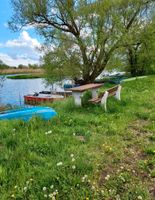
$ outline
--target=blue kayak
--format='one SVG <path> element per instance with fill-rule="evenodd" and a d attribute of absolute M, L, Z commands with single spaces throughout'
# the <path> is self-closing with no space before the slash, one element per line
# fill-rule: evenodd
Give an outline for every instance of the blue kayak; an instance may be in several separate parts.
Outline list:
<path fill-rule="evenodd" d="M 14 110 L 5 111 L 0 113 L 0 120 L 5 120 L 16 119 L 20 119 L 26 121 L 30 120 L 33 116 L 39 117 L 45 120 L 49 120 L 50 119 L 56 115 L 58 114 L 51 108 L 49 107 L 33 107 L 31 108 L 26 108 Z"/>

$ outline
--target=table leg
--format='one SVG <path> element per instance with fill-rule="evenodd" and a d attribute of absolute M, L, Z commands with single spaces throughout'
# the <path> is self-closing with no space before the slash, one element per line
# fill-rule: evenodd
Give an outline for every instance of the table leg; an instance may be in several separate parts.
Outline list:
<path fill-rule="evenodd" d="M 81 100 L 82 94 L 78 92 L 73 92 L 74 99 L 75 103 L 75 105 L 79 106 L 83 105 L 81 103 Z"/>
<path fill-rule="evenodd" d="M 97 97 L 97 93 L 98 89 L 92 89 L 92 98 L 93 98 Z"/>

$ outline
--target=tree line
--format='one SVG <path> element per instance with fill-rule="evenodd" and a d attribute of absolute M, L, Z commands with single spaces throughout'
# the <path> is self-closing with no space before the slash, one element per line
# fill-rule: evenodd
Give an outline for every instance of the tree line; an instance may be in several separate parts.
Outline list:
<path fill-rule="evenodd" d="M 33 69 L 37 69 L 42 67 L 42 65 L 36 64 L 30 64 L 26 65 L 20 64 L 16 67 L 14 66 L 10 66 L 6 64 L 1 60 L 0 61 L 0 70 L 12 68 L 10 69 L 28 69 L 26 68 Z"/>

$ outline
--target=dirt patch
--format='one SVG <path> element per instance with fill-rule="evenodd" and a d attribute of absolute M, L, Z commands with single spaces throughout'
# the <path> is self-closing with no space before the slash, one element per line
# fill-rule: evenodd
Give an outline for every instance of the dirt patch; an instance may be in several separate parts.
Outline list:
<path fill-rule="evenodd" d="M 133 121 L 131 124 L 130 123 L 128 127 L 130 131 L 136 135 L 137 136 L 144 136 L 145 134 L 149 135 L 150 133 L 150 132 L 144 129 L 146 125 L 147 126 L 150 122 L 147 120 L 135 120 L 137 121 Z"/>
<path fill-rule="evenodd" d="M 86 142 L 86 140 L 84 136 L 75 136 L 77 140 L 78 140 L 82 142 Z"/>

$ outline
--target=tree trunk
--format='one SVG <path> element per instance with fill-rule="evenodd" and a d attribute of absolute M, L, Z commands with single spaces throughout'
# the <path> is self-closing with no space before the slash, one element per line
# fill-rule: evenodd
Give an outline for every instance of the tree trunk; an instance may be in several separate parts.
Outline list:
<path fill-rule="evenodd" d="M 132 51 L 135 51 L 131 48 L 129 48 L 128 51 L 128 60 L 130 68 L 130 72 L 132 76 L 136 76 L 137 74 L 137 59 L 135 54 L 136 53 Z"/>

